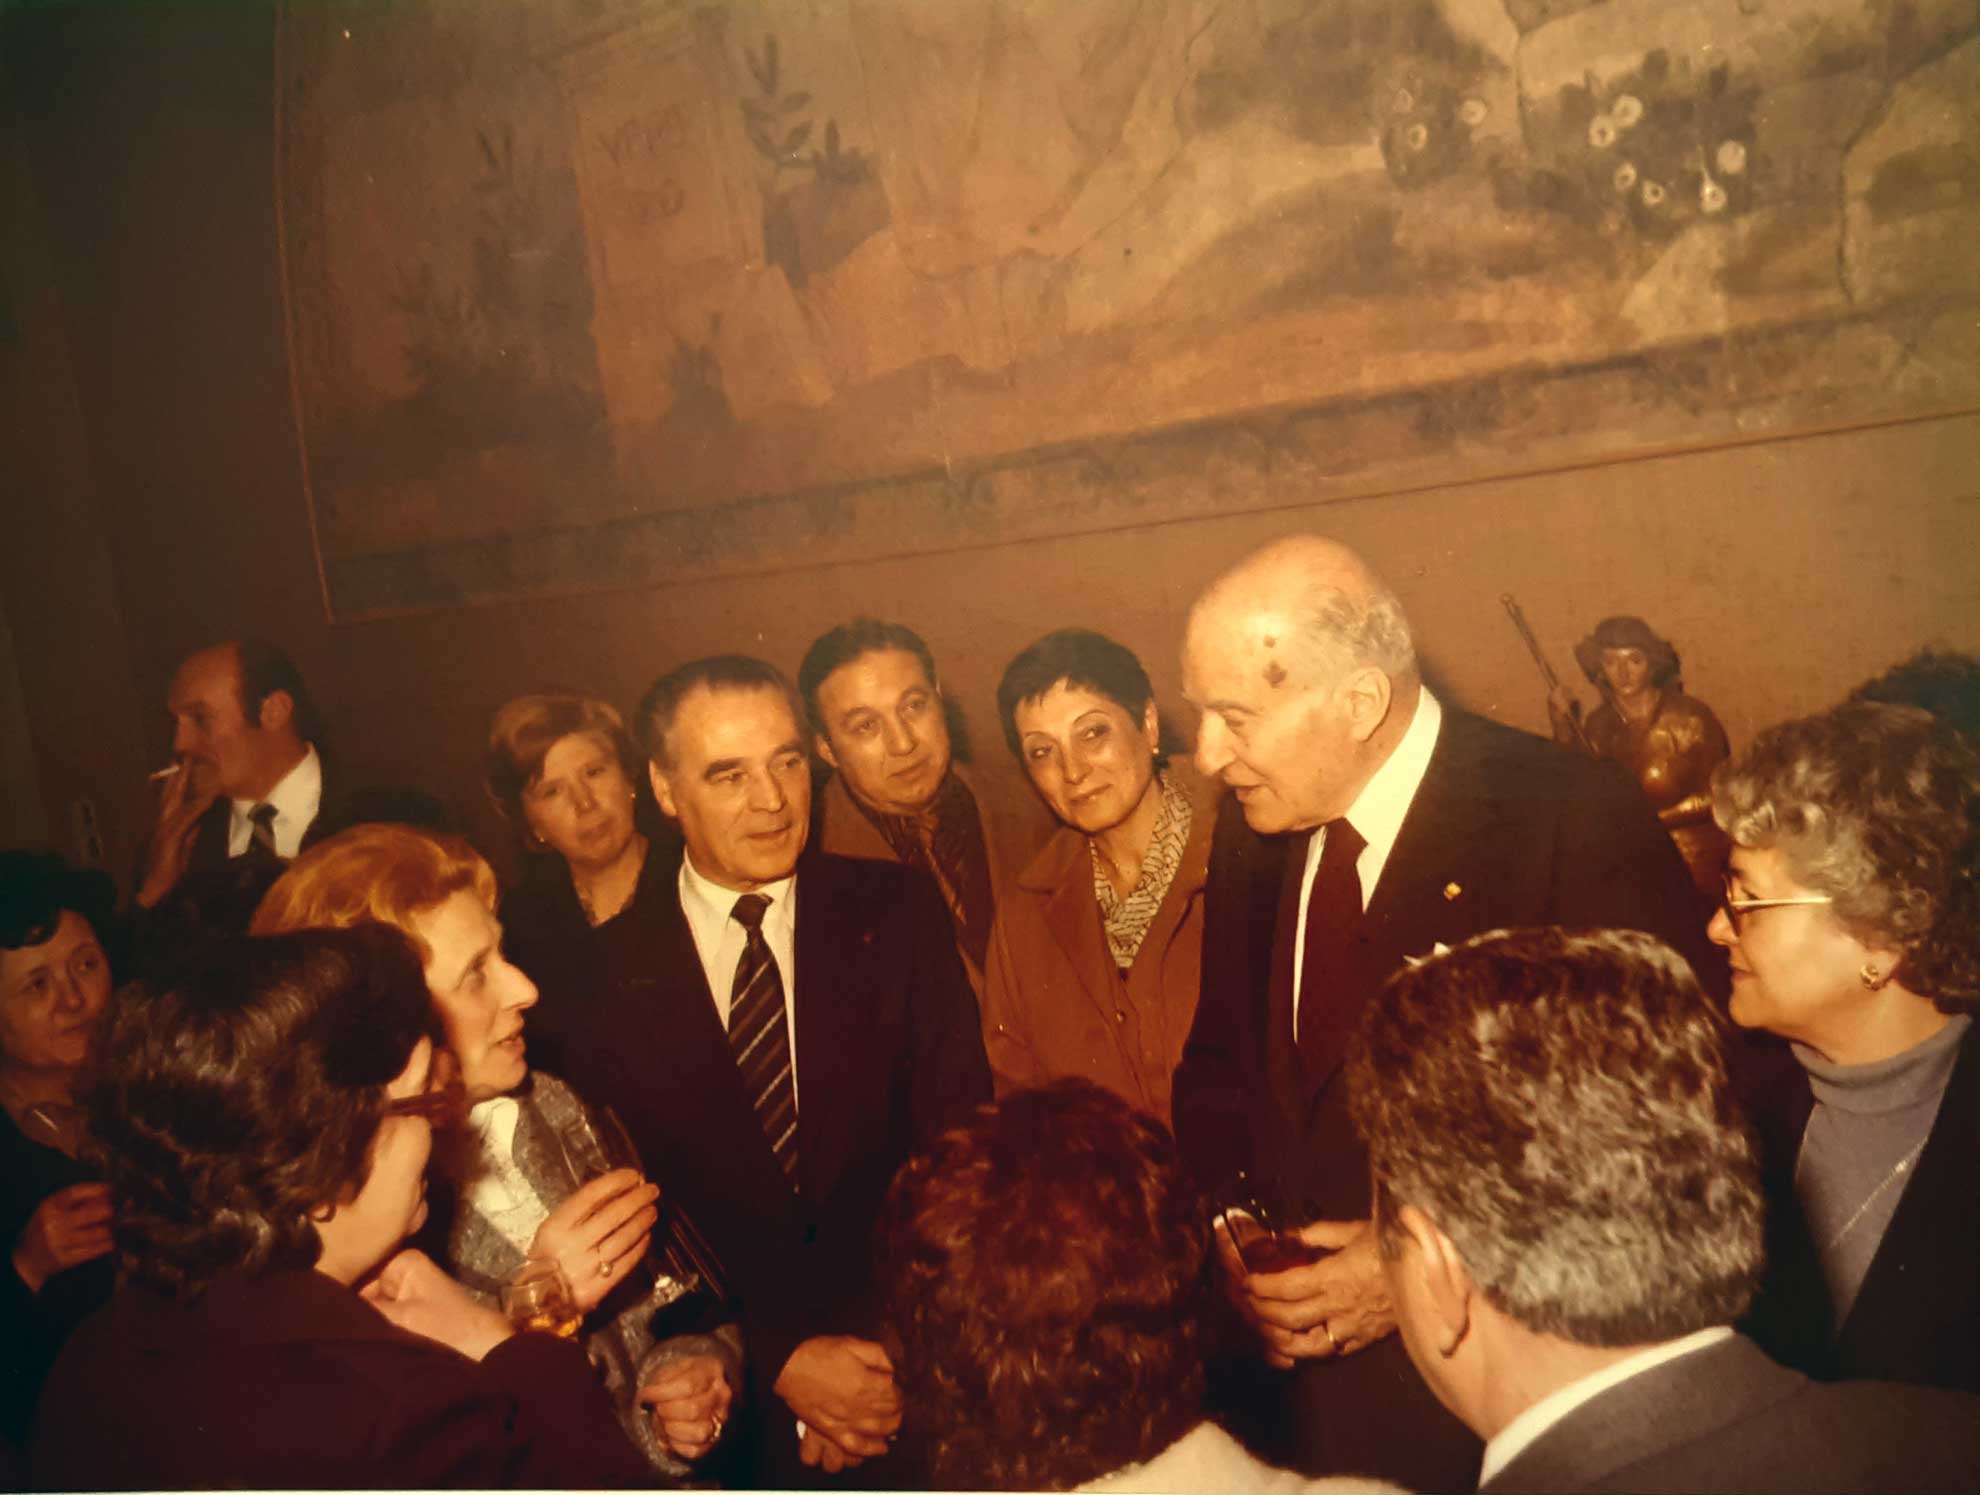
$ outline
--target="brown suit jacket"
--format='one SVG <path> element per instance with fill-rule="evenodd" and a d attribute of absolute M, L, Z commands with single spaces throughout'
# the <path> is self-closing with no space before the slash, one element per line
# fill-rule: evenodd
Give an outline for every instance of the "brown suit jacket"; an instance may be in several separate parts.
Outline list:
<path fill-rule="evenodd" d="M 1044 834 L 1042 814 L 1030 792 L 1023 793 L 1025 814 L 1014 810 L 1007 797 L 989 794 L 981 777 L 963 763 L 954 763 L 951 770 L 976 800 L 990 874 L 993 899 L 1000 909 L 1017 868 L 1022 867 Z M 833 773 L 816 794 L 816 822 L 811 844 L 825 853 L 860 860 L 900 863 L 891 845 L 853 799 L 840 774 Z M 962 951 L 972 989 L 981 1001 L 985 973 Z"/>
<path fill-rule="evenodd" d="M 999 1094 L 1074 1074 L 1088 1078 L 1169 1124 L 1171 1084 L 1194 1018 L 1201 974 L 1202 899 L 1215 823 L 1214 795 L 1198 793 L 1182 862 L 1124 980 L 1108 947 L 1094 891 L 1087 836 L 1065 827 L 1056 834 L 1000 899 L 983 994 L 985 1044 Z"/>

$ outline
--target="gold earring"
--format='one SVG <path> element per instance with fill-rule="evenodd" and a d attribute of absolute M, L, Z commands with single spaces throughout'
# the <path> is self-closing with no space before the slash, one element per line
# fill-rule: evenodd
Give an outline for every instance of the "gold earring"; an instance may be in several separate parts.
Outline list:
<path fill-rule="evenodd" d="M 1859 972 L 1859 978 L 1864 986 L 1873 991 L 1881 989 L 1887 978 L 1873 963 L 1866 962 Z"/>

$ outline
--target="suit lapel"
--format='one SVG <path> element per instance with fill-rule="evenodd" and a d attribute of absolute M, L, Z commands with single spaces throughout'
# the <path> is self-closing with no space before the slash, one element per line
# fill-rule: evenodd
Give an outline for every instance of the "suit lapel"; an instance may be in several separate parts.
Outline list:
<path fill-rule="evenodd" d="M 538 1105 L 526 1095 L 520 1098 L 518 1120 L 514 1145 L 514 1162 L 539 1199 L 547 1204 L 560 1200 L 582 1182 L 578 1172 L 578 1161 L 568 1156 L 558 1135 Z"/>
<path fill-rule="evenodd" d="M 646 949 L 615 992 L 622 1014 L 609 1028 L 614 1061 L 626 1078 L 620 1094 L 635 1097 L 677 1149 L 689 1152 L 707 1176 L 738 1176 L 745 1191 L 762 1198 L 789 1197 L 790 1189 L 742 1085 L 724 1027 L 715 1010 L 706 975 L 672 882 L 649 924 Z"/>
<path fill-rule="evenodd" d="M 1266 1072 L 1278 1107 L 1287 1120 L 1286 1136 L 1301 1135 L 1312 1094 L 1296 1045 L 1294 985 L 1293 973 L 1297 949 L 1295 933 L 1300 923 L 1300 893 L 1311 837 L 1295 835 L 1270 838 L 1278 853 L 1273 887 L 1266 889 L 1262 875 L 1254 892 L 1254 906 L 1275 909 L 1272 929 L 1262 941 L 1270 962 L 1259 989 L 1265 992 Z"/>
<path fill-rule="evenodd" d="M 212 875 L 224 869 L 229 859 L 229 835 L 231 827 L 231 801 L 223 795 L 215 800 L 200 818 L 191 855 L 188 859 L 188 874 Z"/>
<path fill-rule="evenodd" d="M 1090 861 L 1084 838 L 1075 836 L 1065 843 L 1055 842 L 1056 855 L 1050 868 L 1042 868 L 1036 888 L 1045 893 L 1044 922 L 1074 973 L 1088 1002 L 1110 1022 L 1115 1008 L 1114 992 L 1103 984 L 1118 981 L 1105 941 L 1092 888 Z M 1023 881 L 1028 891 L 1035 887 L 1028 873 Z"/>
<path fill-rule="evenodd" d="M 829 1193 L 851 1154 L 856 1137 L 859 1100 L 878 1083 L 864 1073 L 872 1050 L 868 1002 L 862 999 L 874 977 L 875 913 L 849 896 L 833 861 L 812 855 L 799 859 L 796 916 L 796 1061 L 799 1091 L 799 1176 L 804 1195 L 818 1201 Z"/>
<path fill-rule="evenodd" d="M 1327 994 L 1329 1041 L 1309 1074 L 1302 1073 L 1302 1092 L 1309 1105 L 1337 1072 L 1364 1007 L 1407 957 L 1427 953 L 1450 911 L 1447 905 L 1464 896 L 1464 881 L 1453 874 L 1470 860 L 1469 850 L 1493 819 L 1480 774 L 1470 762 L 1461 728 L 1453 731 L 1454 714 L 1447 714 L 1430 758 L 1369 901 L 1362 929 L 1351 951 L 1350 975 L 1343 988 Z M 1305 860 L 1299 855 L 1288 854 L 1289 920 L 1298 920 L 1298 884 Z M 1287 1018 L 1278 1031 L 1291 1040 L 1290 952 L 1283 960 Z"/>

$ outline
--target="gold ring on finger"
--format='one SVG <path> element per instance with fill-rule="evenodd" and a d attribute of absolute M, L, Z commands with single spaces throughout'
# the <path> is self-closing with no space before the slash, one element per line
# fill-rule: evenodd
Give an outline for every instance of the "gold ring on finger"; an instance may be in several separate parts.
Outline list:
<path fill-rule="evenodd" d="M 1320 1326 L 1327 1337 L 1330 1347 L 1333 1351 L 1338 1352 L 1340 1345 L 1329 1325 L 1324 1320 Z"/>

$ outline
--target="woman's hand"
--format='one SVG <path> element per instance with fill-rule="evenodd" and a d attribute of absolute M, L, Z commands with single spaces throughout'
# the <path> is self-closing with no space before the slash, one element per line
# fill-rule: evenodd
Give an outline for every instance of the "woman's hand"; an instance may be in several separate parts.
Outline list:
<path fill-rule="evenodd" d="M 515 1332 L 502 1313 L 480 1302 L 423 1253 L 408 1247 L 389 1260 L 359 1293 L 394 1325 L 443 1344 L 478 1361 Z"/>
<path fill-rule="evenodd" d="M 111 1204 L 107 1184 L 87 1181 L 58 1190 L 46 1197 L 32 1214 L 13 1252 L 14 1268 L 31 1291 L 38 1292 L 49 1279 L 67 1269 L 106 1254 L 111 1248 Z"/>
<path fill-rule="evenodd" d="M 705 1456 L 719 1441 L 733 1401 L 734 1392 L 719 1358 L 705 1353 L 665 1363 L 638 1392 L 637 1403 L 650 1409 L 655 1432 L 670 1452 L 690 1463 Z"/>
<path fill-rule="evenodd" d="M 589 1313 L 637 1264 L 645 1254 L 657 1216 L 658 1188 L 631 1169 L 615 1169 L 580 1187 L 551 1211 L 533 1239 L 530 1257 L 557 1261 L 580 1308 Z"/>

